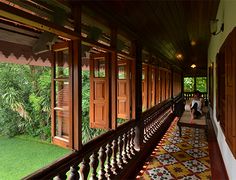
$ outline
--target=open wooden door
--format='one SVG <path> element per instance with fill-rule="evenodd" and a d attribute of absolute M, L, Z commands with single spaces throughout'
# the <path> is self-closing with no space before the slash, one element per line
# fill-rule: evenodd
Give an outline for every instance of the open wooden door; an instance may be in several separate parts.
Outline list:
<path fill-rule="evenodd" d="M 107 53 L 98 53 L 100 54 L 95 54 L 91 55 L 90 60 L 90 127 L 92 128 L 109 129 L 109 81 L 108 64 L 109 54 Z"/>
<path fill-rule="evenodd" d="M 63 147 L 72 148 L 72 115 L 71 109 L 72 105 L 71 96 L 72 91 L 71 88 L 71 81 L 72 77 L 71 72 L 71 46 L 70 42 L 62 42 L 60 43 L 56 43 L 53 47 L 53 52 L 54 58 L 52 62 L 52 102 L 51 100 L 52 106 L 52 124 L 51 122 L 52 141 L 53 143 Z"/>
<path fill-rule="evenodd" d="M 120 118 L 129 120 L 130 118 L 130 62 L 127 60 L 119 60 L 118 63 L 118 69 L 117 88 L 117 117 Z"/>

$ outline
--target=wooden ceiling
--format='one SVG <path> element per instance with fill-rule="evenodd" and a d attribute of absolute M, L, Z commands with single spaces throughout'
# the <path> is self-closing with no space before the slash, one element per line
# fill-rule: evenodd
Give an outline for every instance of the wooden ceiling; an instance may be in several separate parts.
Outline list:
<path fill-rule="evenodd" d="M 101 14 L 113 20 L 120 27 L 125 27 L 136 34 L 140 39 L 151 51 L 155 51 L 163 60 L 170 60 L 170 62 L 180 65 L 184 68 L 189 68 L 192 63 L 196 63 L 198 70 L 202 69 L 206 70 L 207 64 L 207 52 L 210 36 L 210 20 L 215 19 L 218 6 L 220 0 L 174 0 L 166 1 L 162 0 L 158 1 L 149 0 L 147 1 L 104 1 L 88 2 L 86 5 Z M 179 53 L 183 55 L 183 59 L 179 60 L 175 57 Z M 191 45 L 191 41 L 196 42 L 195 46 Z"/>

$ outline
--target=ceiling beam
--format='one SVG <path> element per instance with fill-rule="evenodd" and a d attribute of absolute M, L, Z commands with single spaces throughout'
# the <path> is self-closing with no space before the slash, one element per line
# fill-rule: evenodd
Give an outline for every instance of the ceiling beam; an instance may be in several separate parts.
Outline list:
<path fill-rule="evenodd" d="M 22 23 L 32 27 L 38 28 L 38 29 L 53 33 L 60 36 L 74 40 L 79 38 L 81 36 L 75 32 L 64 27 L 60 26 L 48 21 L 36 16 L 34 16 L 21 10 L 5 4 L 1 2 L 0 3 L 0 16 L 5 18 L 10 19 L 14 21 Z"/>

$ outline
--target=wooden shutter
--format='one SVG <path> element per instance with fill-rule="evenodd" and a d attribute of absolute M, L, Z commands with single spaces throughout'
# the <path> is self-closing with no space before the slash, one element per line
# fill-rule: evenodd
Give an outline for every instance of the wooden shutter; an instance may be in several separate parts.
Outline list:
<path fill-rule="evenodd" d="M 117 90 L 117 102 L 118 100 L 117 109 L 117 117 L 119 118 L 128 119 L 126 120 L 130 119 L 130 62 L 127 60 L 120 60 L 122 61 L 118 61 L 118 71 Z"/>
<path fill-rule="evenodd" d="M 216 106 L 217 112 L 217 118 L 220 122 L 222 129 L 225 133 L 225 48 L 223 48 L 225 47 L 221 48 L 220 52 L 217 59 L 216 58 L 217 68 L 217 103 L 217 108 Z"/>
<path fill-rule="evenodd" d="M 225 76 L 226 74 L 225 83 L 225 110 L 225 121 L 227 121 L 225 126 L 226 134 L 226 139 L 234 155 L 236 156 L 236 126 L 235 119 L 236 115 L 235 110 L 235 98 L 236 92 L 235 94 L 236 88 L 235 89 L 236 82 L 235 84 L 236 79 L 236 75 L 235 71 L 236 67 L 236 60 L 235 55 L 233 51 L 236 47 L 235 40 L 236 37 L 235 32 L 230 34 L 230 38 L 226 44 L 225 55 Z"/>
<path fill-rule="evenodd" d="M 148 106 L 147 106 L 148 104 L 147 97 L 148 99 L 147 95 L 148 83 L 148 69 L 147 65 L 144 65 L 143 63 L 142 72 L 142 109 L 145 110 L 146 110 Z"/>
<path fill-rule="evenodd" d="M 156 104 L 160 103 L 160 98 L 161 94 L 160 87 L 160 73 L 159 68 L 156 68 Z"/>
<path fill-rule="evenodd" d="M 53 50 L 54 58 L 52 62 L 52 102 L 51 100 L 52 106 L 52 120 L 51 124 L 52 138 L 53 143 L 63 147 L 67 147 L 72 148 L 72 109 L 71 111 L 72 103 L 71 97 L 72 91 L 71 84 L 72 80 L 71 65 L 72 59 L 71 61 L 72 56 L 71 43 L 69 42 L 60 42 L 62 43 L 57 43 L 53 45 Z"/>
<path fill-rule="evenodd" d="M 109 79 L 108 66 L 108 62 L 109 54 L 107 53 L 99 53 L 101 54 L 97 54 L 91 55 L 90 60 L 90 127 L 92 128 L 109 129 Z"/>
<path fill-rule="evenodd" d="M 154 106 L 155 104 L 155 92 L 156 94 L 155 88 L 156 84 L 155 81 L 156 83 L 155 72 L 155 68 L 151 66 L 149 66 L 148 69 L 148 88 L 147 86 L 148 92 L 148 108 L 150 108 Z"/>

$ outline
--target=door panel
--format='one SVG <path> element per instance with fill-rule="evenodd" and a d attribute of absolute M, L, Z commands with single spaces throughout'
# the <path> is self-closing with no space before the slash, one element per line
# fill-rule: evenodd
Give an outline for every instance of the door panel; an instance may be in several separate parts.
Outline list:
<path fill-rule="evenodd" d="M 102 53 L 98 54 L 95 54 L 91 55 L 90 62 L 90 127 L 92 128 L 109 129 L 109 88 L 108 57 L 108 53 Z"/>
<path fill-rule="evenodd" d="M 130 76 L 130 62 L 127 60 L 121 60 L 123 61 L 118 61 L 118 70 L 117 89 L 117 102 L 118 100 L 117 107 L 117 117 L 119 118 L 128 119 L 126 120 L 130 119 L 130 81 L 131 83 Z"/>

